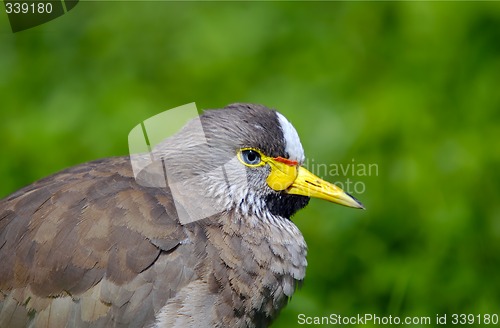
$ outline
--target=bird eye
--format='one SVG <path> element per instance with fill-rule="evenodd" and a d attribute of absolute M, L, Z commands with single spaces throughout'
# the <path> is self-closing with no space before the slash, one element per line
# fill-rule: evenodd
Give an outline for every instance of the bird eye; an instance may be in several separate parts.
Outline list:
<path fill-rule="evenodd" d="M 251 165 L 259 165 L 261 162 L 261 156 L 257 151 L 250 149 L 245 149 L 247 150 L 242 150 L 240 153 L 240 157 L 244 164 Z"/>

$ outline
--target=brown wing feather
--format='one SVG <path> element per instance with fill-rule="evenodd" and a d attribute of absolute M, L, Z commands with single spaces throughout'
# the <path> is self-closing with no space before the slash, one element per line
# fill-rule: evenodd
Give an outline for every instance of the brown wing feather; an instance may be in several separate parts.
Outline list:
<path fill-rule="evenodd" d="M 116 326 L 141 327 L 154 320 L 154 311 L 158 311 L 178 290 L 197 277 L 194 271 L 196 264 L 192 256 L 181 256 L 186 250 L 177 246 L 186 238 L 186 233 L 178 222 L 168 189 L 143 187 L 137 184 L 132 174 L 128 158 L 122 157 L 100 160 L 76 166 L 34 183 L 0 201 L 0 327 L 24 327 L 31 323 L 38 327 L 101 327 Z"/>

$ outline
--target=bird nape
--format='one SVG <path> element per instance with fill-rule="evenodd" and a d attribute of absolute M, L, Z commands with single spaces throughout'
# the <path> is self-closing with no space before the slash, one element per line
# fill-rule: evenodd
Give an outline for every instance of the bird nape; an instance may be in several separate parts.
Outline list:
<path fill-rule="evenodd" d="M 200 132 L 193 120 L 175 135 L 162 141 L 153 150 L 167 171 L 168 186 L 156 187 L 143 182 L 158 179 L 147 166 L 138 176 L 134 176 L 130 157 L 107 158 L 83 164 L 64 170 L 21 189 L 0 201 L 0 327 L 265 327 L 274 319 L 305 275 L 306 261 L 306 244 L 301 233 L 289 218 L 307 204 L 310 196 L 361 209 L 361 204 L 337 187 L 317 177 L 302 167 L 304 154 L 297 132 L 284 116 L 263 106 L 250 104 L 233 104 L 222 109 L 205 111 L 198 119 L 201 124 L 205 143 L 192 142 Z"/>

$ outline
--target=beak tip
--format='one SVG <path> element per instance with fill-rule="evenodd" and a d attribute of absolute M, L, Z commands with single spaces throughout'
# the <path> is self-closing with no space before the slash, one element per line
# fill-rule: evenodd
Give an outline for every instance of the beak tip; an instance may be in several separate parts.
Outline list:
<path fill-rule="evenodd" d="M 356 206 L 352 206 L 355 208 L 363 210 L 366 210 L 365 206 L 361 203 L 359 202 L 357 202 Z"/>
<path fill-rule="evenodd" d="M 359 209 L 366 210 L 365 206 L 357 199 L 353 196 L 350 194 L 346 192 L 346 194 L 350 197 L 353 202 L 353 203 L 351 207 Z"/>

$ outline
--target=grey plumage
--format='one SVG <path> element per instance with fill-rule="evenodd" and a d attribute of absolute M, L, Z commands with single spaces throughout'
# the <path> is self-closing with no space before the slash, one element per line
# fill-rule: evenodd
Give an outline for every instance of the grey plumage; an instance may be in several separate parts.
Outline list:
<path fill-rule="evenodd" d="M 306 205 L 309 198 L 274 190 L 265 183 L 270 167 L 246 168 L 235 170 L 233 176 L 246 182 L 240 185 L 228 184 L 209 172 L 229 162 L 242 147 L 254 147 L 271 157 L 292 157 L 287 152 L 283 132 L 276 113 L 262 106 L 238 104 L 220 110 L 207 112 L 200 117 L 207 141 L 205 145 L 190 145 L 190 124 L 158 146 L 157 151 L 164 154 L 176 180 L 200 176 L 190 187 L 195 194 L 211 196 L 223 211 L 208 218 L 183 225 L 179 223 L 170 189 L 149 187 L 136 183 L 128 157 L 110 158 L 87 163 L 67 169 L 30 185 L 0 201 L 0 327 L 264 327 L 272 321 L 305 276 L 306 260 L 306 244 L 300 232 L 289 218 L 296 211 Z"/>

